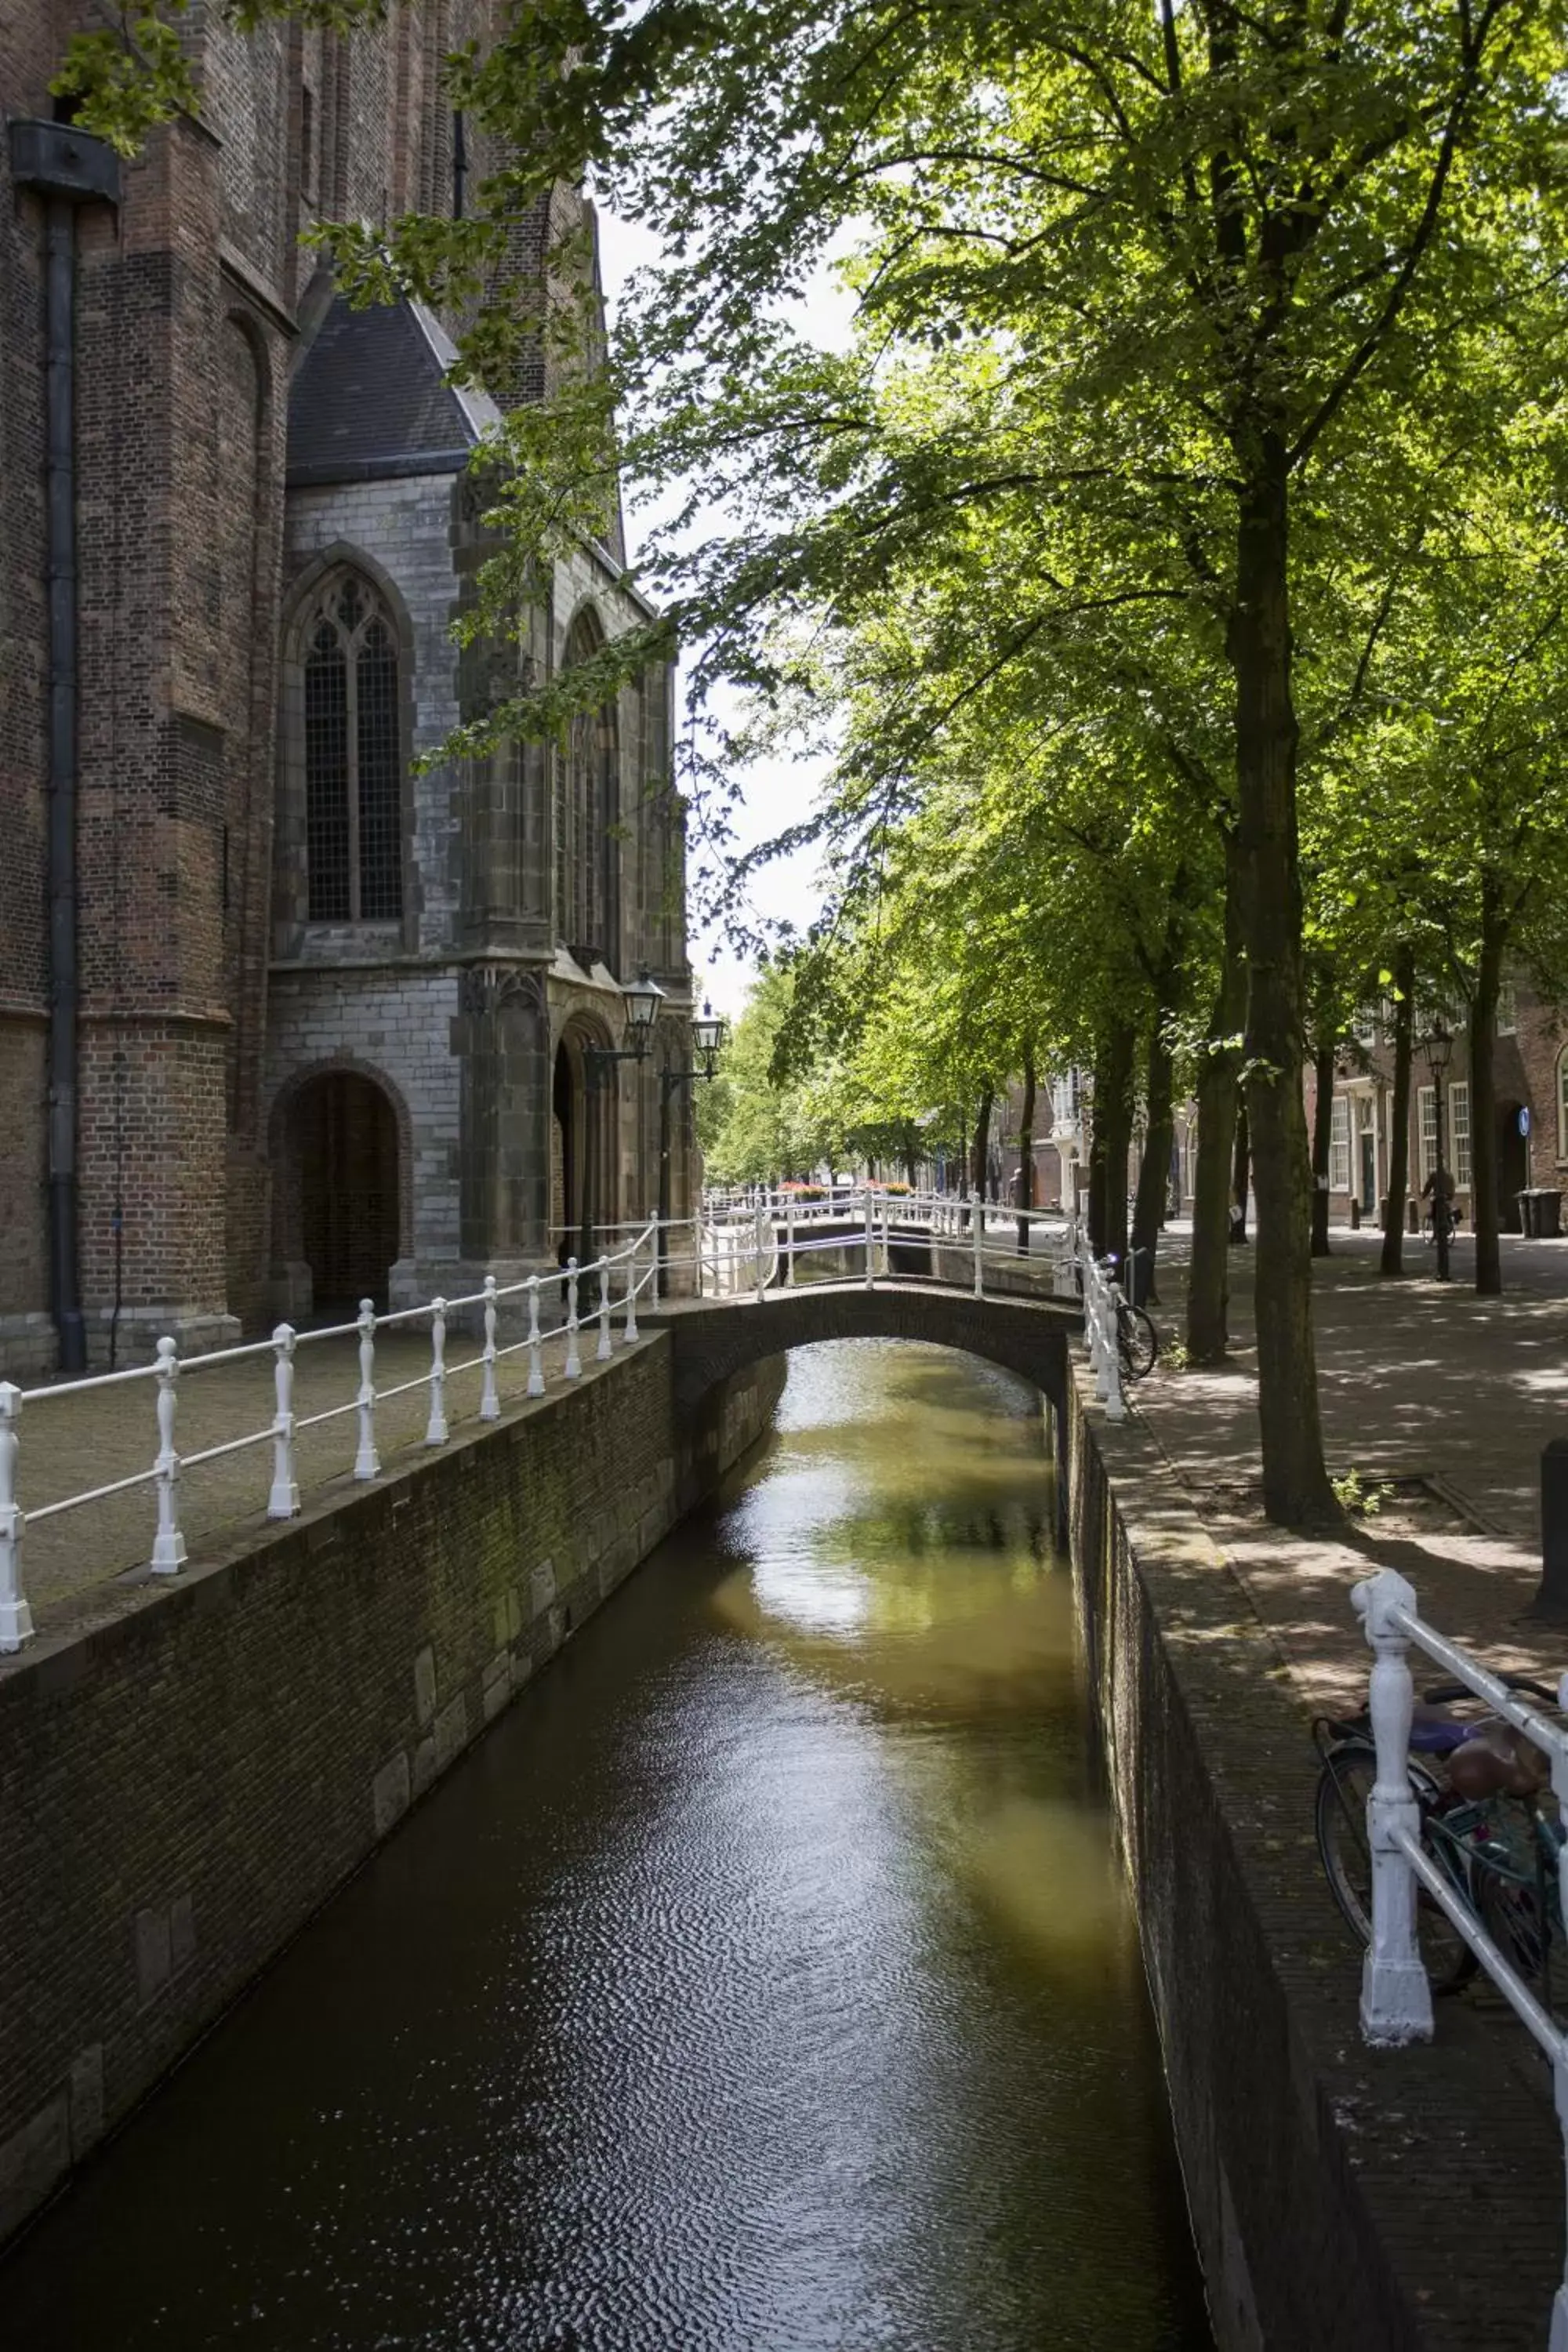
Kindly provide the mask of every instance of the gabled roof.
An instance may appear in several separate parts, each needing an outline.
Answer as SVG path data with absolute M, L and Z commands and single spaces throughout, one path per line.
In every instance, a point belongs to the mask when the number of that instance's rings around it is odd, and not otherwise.
M 462 470 L 483 433 L 499 420 L 499 411 L 483 393 L 452 387 L 443 379 L 456 353 L 433 315 L 414 301 L 355 310 L 340 296 L 334 298 L 293 377 L 289 397 L 286 479 L 289 488 Z

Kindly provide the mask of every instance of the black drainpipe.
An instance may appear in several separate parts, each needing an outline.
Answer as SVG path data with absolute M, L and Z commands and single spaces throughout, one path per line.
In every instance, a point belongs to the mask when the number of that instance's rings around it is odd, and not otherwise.
M 120 202 L 120 163 L 110 147 L 68 124 L 14 119 L 9 125 L 12 172 L 16 184 L 45 198 L 47 232 L 47 578 L 49 614 L 48 838 L 47 856 L 48 949 L 47 1156 L 50 1223 L 50 1298 L 61 1371 L 71 1375 L 86 1370 L 85 1328 L 80 1299 L 77 1157 L 79 973 L 77 837 L 78 735 L 76 499 L 74 428 L 76 210 L 83 202 Z

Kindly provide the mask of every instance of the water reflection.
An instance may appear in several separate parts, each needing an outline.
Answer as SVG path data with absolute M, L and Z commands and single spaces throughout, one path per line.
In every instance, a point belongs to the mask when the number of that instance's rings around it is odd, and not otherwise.
M 711 1520 L 681 1532 L 449 1780 L 38 2229 L 1 2279 L 9 2342 L 36 2347 L 227 2344 L 622 2352 L 1182 2352 L 1207 2345 L 1131 1929 L 1089 1765 L 1067 1577 L 1048 1555 L 1049 1485 L 1036 1399 L 999 1373 L 939 1352 L 868 1341 L 808 1351 L 794 1361 L 776 1440 Z

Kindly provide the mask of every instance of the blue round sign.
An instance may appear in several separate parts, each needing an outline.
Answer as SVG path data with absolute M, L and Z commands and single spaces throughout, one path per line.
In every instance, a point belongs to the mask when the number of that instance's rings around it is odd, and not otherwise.
M 1528 1106 L 1521 1106 L 1517 1111 L 1517 1128 L 1521 1138 L 1528 1138 L 1531 1129 L 1531 1114 Z

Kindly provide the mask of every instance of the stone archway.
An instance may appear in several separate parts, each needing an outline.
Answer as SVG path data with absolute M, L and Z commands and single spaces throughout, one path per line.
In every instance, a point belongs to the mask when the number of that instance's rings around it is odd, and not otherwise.
M 281 1255 L 289 1275 L 295 1313 L 347 1319 L 368 1297 L 381 1312 L 388 1307 L 391 1272 L 400 1255 L 403 1207 L 397 1115 L 388 1094 L 373 1078 L 353 1068 L 329 1068 L 304 1080 L 288 1098 L 284 1118 L 286 1224 Z
M 616 1216 L 616 1175 L 618 1128 L 618 1090 L 615 1066 L 594 1071 L 588 1058 L 593 1048 L 605 1048 L 608 1041 L 595 1020 L 578 1013 L 567 1020 L 560 1034 L 552 1062 L 551 1141 L 551 1224 L 560 1263 L 574 1255 L 585 1264 L 596 1253 L 599 1234 Z

